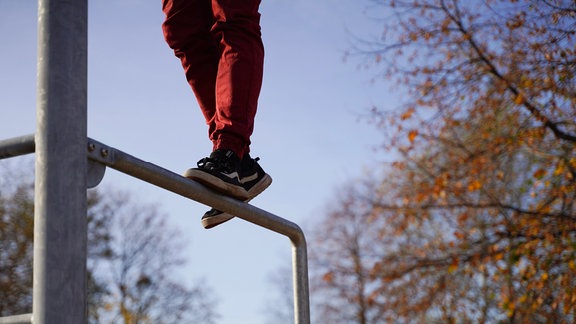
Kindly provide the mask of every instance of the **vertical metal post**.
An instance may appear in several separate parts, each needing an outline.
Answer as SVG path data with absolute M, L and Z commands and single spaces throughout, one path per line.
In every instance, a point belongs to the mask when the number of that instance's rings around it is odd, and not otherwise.
M 87 0 L 38 0 L 38 61 L 36 155 L 35 205 L 33 297 L 33 320 L 34 324 L 53 323 L 86 323 L 87 314 L 86 291 L 86 255 L 87 235 L 86 212 L 86 183 L 87 87 Z
M 310 317 L 309 292 L 308 269 L 307 251 L 306 242 L 303 233 L 299 235 L 291 238 L 293 266 L 292 265 L 293 279 L 294 313 L 294 322 L 297 324 L 310 324 Z

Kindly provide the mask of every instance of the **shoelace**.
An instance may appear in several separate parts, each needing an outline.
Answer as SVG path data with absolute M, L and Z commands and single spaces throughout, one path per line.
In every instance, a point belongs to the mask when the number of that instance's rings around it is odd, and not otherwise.
M 201 159 L 197 162 L 197 166 L 200 168 L 204 168 L 208 163 L 213 163 L 213 160 L 211 158 L 207 157 Z
M 224 159 L 218 159 L 209 157 L 205 157 L 197 162 L 197 166 L 200 168 L 209 169 L 217 171 L 223 171 L 228 173 L 233 172 L 231 162 Z

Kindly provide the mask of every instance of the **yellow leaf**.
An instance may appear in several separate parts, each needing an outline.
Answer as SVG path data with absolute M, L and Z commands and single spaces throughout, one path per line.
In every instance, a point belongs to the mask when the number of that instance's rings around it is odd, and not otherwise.
M 470 192 L 478 190 L 482 188 L 482 183 L 478 180 L 473 180 L 468 186 L 468 191 L 470 191 Z
M 458 270 L 459 266 L 459 260 L 457 257 L 453 257 L 450 264 L 447 269 L 450 274 L 451 274 Z
M 525 101 L 525 99 L 523 95 L 522 94 L 518 94 L 515 99 L 515 103 L 518 105 L 520 105 L 524 103 Z
M 528 298 L 529 297 L 525 294 L 523 295 L 519 298 L 519 303 L 524 303 Z
M 504 255 L 503 253 L 498 253 L 494 255 L 494 260 L 498 261 L 503 259 Z
M 565 169 L 563 163 L 559 163 L 554 172 L 554 176 L 557 176 L 563 173 Z

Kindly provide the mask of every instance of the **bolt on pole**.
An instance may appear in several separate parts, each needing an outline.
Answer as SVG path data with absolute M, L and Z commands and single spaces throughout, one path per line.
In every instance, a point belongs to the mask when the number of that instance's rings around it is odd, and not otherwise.
M 87 235 L 86 212 L 86 188 L 87 88 L 87 0 L 38 0 L 38 6 L 37 109 L 36 152 L 35 207 L 33 297 L 33 324 L 54 323 L 87 323 L 86 282 L 86 257 Z

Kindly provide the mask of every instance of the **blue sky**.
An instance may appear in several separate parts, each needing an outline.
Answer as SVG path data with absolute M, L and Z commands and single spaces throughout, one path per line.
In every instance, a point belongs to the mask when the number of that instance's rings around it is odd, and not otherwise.
M 257 206 L 295 222 L 305 229 L 322 225 L 317 222 L 340 186 L 356 177 L 386 157 L 373 151 L 381 140 L 378 130 L 358 118 L 372 106 L 391 106 L 395 101 L 383 83 L 371 83 L 376 71 L 359 70 L 360 59 L 342 60 L 351 42 L 350 33 L 370 37 L 378 35 L 378 25 L 364 16 L 368 1 L 348 0 L 264 0 L 261 6 L 263 37 L 266 51 L 264 80 L 252 143 L 252 155 L 261 157 L 261 164 L 274 180 L 273 185 L 252 203 Z M 163 18 L 160 1 L 128 0 L 92 0 L 89 9 L 89 34 L 88 135 L 97 140 L 178 173 L 192 166 L 211 150 L 204 121 L 185 79 L 179 62 L 164 42 L 160 28 Z M 157 204 L 188 241 L 185 253 L 189 261 L 182 280 L 204 278 L 218 297 L 222 324 L 265 323 L 264 308 L 275 292 L 268 279 L 278 268 L 291 266 L 289 239 L 238 219 L 211 230 L 201 228 L 200 219 L 207 207 L 108 169 L 101 189 L 117 188 L 129 191 L 143 203 Z M 32 0 L 0 0 L 0 122 L 0 139 L 33 133 L 35 128 L 37 2 Z

